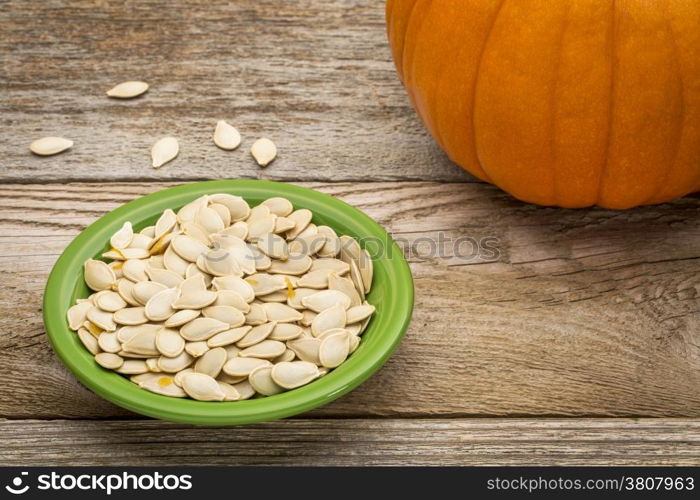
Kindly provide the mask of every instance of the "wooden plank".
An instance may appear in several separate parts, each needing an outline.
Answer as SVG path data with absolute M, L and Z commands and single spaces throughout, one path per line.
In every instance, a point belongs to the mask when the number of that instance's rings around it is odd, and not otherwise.
M 419 248 L 410 258 L 417 295 L 412 326 L 398 351 L 378 374 L 350 394 L 312 414 L 322 416 L 463 416 L 476 415 L 645 416 L 700 416 L 700 204 L 691 197 L 664 205 L 619 212 L 596 210 L 556 210 L 521 204 L 492 187 L 481 184 L 403 183 L 307 184 L 351 203 L 376 219 L 406 245 Z M 110 417 L 127 415 L 80 386 L 58 361 L 47 343 L 40 316 L 42 291 L 48 274 L 59 253 L 83 227 L 114 207 L 143 194 L 163 188 L 166 184 L 100 184 L 0 185 L 1 290 L 0 301 L 0 415 L 13 418 Z M 496 255 L 482 243 L 479 257 L 455 256 L 448 242 L 443 255 L 426 255 L 421 248 L 441 234 L 447 239 L 492 237 Z
M 290 420 L 229 429 L 202 428 L 147 420 L 85 421 L 0 421 L 0 465 L 141 465 L 146 466 L 191 465 L 294 465 L 298 466 L 438 465 L 697 465 L 700 460 L 700 422 L 696 420 L 645 419 L 641 420 L 618 419 L 596 420 L 574 419 L 353 419 Z
M 0 181 L 137 180 L 193 180 L 237 177 L 288 180 L 473 180 L 470 176 L 447 160 L 420 124 L 395 73 L 385 36 L 383 3 L 370 0 L 345 0 L 280 2 L 276 0 L 238 0 L 233 2 L 141 0 L 128 6 L 113 2 L 47 0 L 40 2 L 8 0 L 0 11 L 0 61 L 3 98 L 0 102 L 0 127 L 11 135 L 0 143 Z M 160 170 L 151 169 L 149 151 L 153 141 L 170 134 L 180 138 L 180 158 Z M 33 157 L 27 147 L 33 140 L 46 135 L 61 135 L 75 140 L 75 148 L 54 158 Z M 245 140 L 236 152 L 222 152 L 212 144 L 213 129 L 217 119 L 226 119 L 237 125 Z M 129 78 L 147 80 L 152 87 L 144 97 L 131 101 L 108 99 L 103 93 L 114 85 Z M 280 156 L 268 169 L 259 169 L 248 152 L 253 141 L 264 134 L 278 143 Z

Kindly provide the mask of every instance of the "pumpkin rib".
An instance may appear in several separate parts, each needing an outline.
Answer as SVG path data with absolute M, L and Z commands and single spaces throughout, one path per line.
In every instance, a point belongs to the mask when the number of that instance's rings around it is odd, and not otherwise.
M 493 16 L 491 23 L 486 32 L 486 35 L 477 62 L 474 80 L 472 88 L 471 103 L 471 115 L 472 129 L 471 140 L 477 162 L 483 172 L 488 182 L 492 182 L 492 176 L 486 167 L 484 162 L 481 161 L 476 134 L 477 128 L 475 119 L 476 113 L 477 93 L 480 74 L 485 52 L 496 24 L 499 16 L 507 0 L 501 0 Z
M 556 143 L 558 132 L 556 116 L 557 112 L 558 92 L 561 76 L 561 69 L 563 54 L 563 46 L 565 35 L 569 25 L 569 17 L 571 10 L 571 4 L 567 3 L 564 15 L 564 21 L 559 36 L 557 58 L 555 65 L 553 84 L 550 101 L 550 117 L 549 124 L 550 130 L 549 137 L 550 155 L 552 163 L 555 167 L 553 171 L 552 180 L 552 197 L 557 205 L 563 205 L 559 195 L 560 191 L 559 186 L 560 186 L 559 171 L 556 167 L 558 163 Z
M 602 197 L 610 161 L 609 157 L 612 139 L 612 132 L 614 128 L 614 118 L 616 87 L 616 68 L 617 64 L 616 49 L 617 15 L 617 0 L 612 0 L 611 9 L 611 25 L 610 48 L 611 60 L 610 81 L 608 114 L 608 131 L 606 135 L 606 143 L 604 151 L 604 161 L 600 169 L 599 180 L 596 199 L 596 204 L 605 206 L 602 202 Z
M 676 41 L 669 19 L 667 17 L 666 22 L 666 27 L 672 47 L 673 59 L 673 63 L 679 84 L 680 102 L 680 117 L 678 121 L 680 125 L 675 136 L 675 141 L 673 158 L 661 181 L 651 196 L 644 200 L 641 204 L 644 205 L 652 203 L 665 189 L 670 184 L 669 180 L 675 172 L 676 164 L 682 141 L 683 131 L 685 128 L 686 110 L 685 101 L 685 89 L 678 53 L 679 48 Z M 668 13 L 668 0 L 666 5 Z

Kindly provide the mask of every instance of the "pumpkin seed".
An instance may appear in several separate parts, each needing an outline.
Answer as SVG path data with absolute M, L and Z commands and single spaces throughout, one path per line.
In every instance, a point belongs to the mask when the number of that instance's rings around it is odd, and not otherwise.
M 177 139 L 173 137 L 164 137 L 156 142 L 151 149 L 152 165 L 153 168 L 159 168 L 175 158 L 179 152 L 179 145 Z
M 186 221 L 181 223 L 180 227 L 183 234 L 192 238 L 208 247 L 211 242 L 210 236 L 204 228 L 192 221 Z
M 321 269 L 329 269 L 338 274 L 339 276 L 349 272 L 349 265 L 341 260 L 333 258 L 320 258 L 314 260 L 311 267 L 308 271 L 315 271 Z
M 84 278 L 86 283 L 91 289 L 95 291 L 110 290 L 116 288 L 116 277 L 113 271 L 105 262 L 93 259 L 90 259 L 84 263 Z
M 347 322 L 348 324 L 360 322 L 371 316 L 375 312 L 375 307 L 366 303 L 361 305 L 353 307 L 347 310 Z
M 325 337 L 321 342 L 319 349 L 319 359 L 322 365 L 327 368 L 334 368 L 343 363 L 349 354 L 349 335 L 347 331 L 343 331 Z
M 148 356 L 158 356 L 161 354 L 156 344 L 156 338 L 159 332 L 155 331 L 152 329 L 145 329 L 140 331 L 123 344 L 122 343 L 122 348 L 125 352 Z M 168 356 L 172 358 L 176 356 Z
M 205 354 L 210 349 L 205 341 L 197 341 L 195 342 L 187 342 L 185 345 L 185 351 L 194 358 L 198 358 Z
M 271 232 L 264 235 L 257 241 L 257 245 L 260 250 L 271 258 L 277 259 L 285 261 L 289 258 L 289 249 L 285 239 Z
M 294 360 L 296 356 L 294 352 L 290 349 L 287 348 L 283 354 L 272 360 L 273 365 L 274 364 L 285 361 L 290 361 Z
M 110 243 L 112 247 L 119 250 L 123 250 L 127 248 L 130 244 L 133 239 L 134 235 L 131 223 L 127 221 L 122 226 L 110 239 Z
M 111 250 L 102 254 L 102 258 L 107 258 L 115 260 L 121 260 L 125 261 L 131 259 L 143 259 L 149 257 L 149 251 L 145 249 L 141 248 L 128 248 L 120 249 L 112 248 Z
M 350 276 L 351 280 L 357 291 L 361 301 L 365 300 L 364 284 L 359 270 L 355 261 L 350 261 Z
M 133 326 L 146 323 L 148 319 L 145 314 L 145 307 L 129 307 L 115 312 L 113 315 L 113 320 L 116 324 Z
M 217 291 L 226 290 L 234 291 L 240 294 L 247 303 L 249 303 L 253 301 L 255 297 L 255 293 L 251 285 L 241 278 L 233 276 L 227 276 L 223 277 L 217 277 L 212 280 L 212 284 Z
M 100 350 L 97 339 L 85 328 L 78 328 L 77 334 L 80 340 L 85 347 L 90 353 L 94 355 L 99 354 Z
M 106 369 L 115 370 L 121 367 L 125 360 L 116 354 L 108 352 L 103 352 L 95 355 L 95 361 L 101 366 Z
M 319 365 L 320 364 L 319 353 L 321 342 L 321 340 L 316 338 L 301 337 L 287 342 L 287 347 L 293 351 L 299 359 Z
M 223 193 L 213 195 L 209 198 L 212 203 L 218 203 L 227 207 L 231 215 L 231 221 L 236 222 L 245 220 L 250 215 L 250 208 L 247 202 L 241 197 Z
M 153 243 L 153 239 L 144 235 L 139 233 L 135 233 L 132 238 L 130 245 L 129 243 L 129 248 L 133 248 L 146 249 L 146 250 L 152 247 Z
M 180 328 L 180 333 L 185 340 L 192 341 L 204 341 L 216 334 L 229 329 L 229 325 L 227 324 L 212 318 L 197 318 Z
M 178 397 L 180 398 L 188 396 L 185 391 L 174 383 L 174 378 L 169 376 L 161 375 L 160 377 L 149 379 L 143 382 L 139 383 L 139 387 L 158 394 L 171 397 Z
M 256 368 L 251 372 L 248 379 L 250 384 L 256 392 L 266 396 L 271 396 L 285 391 L 283 388 L 273 381 L 271 376 L 272 366 L 270 365 L 264 365 Z
M 184 235 L 179 235 L 173 238 L 171 242 L 173 249 L 180 257 L 190 262 L 195 262 L 200 255 L 208 250 L 207 245 L 189 235 L 183 234 Z
M 224 401 L 236 401 L 241 399 L 241 395 L 238 391 L 233 385 L 217 380 L 221 390 L 225 394 Z
M 190 263 L 178 255 L 169 244 L 163 255 L 163 262 L 164 268 L 173 272 L 181 276 L 185 276 Z
M 158 367 L 162 372 L 171 373 L 176 373 L 185 369 L 193 363 L 194 359 L 189 353 L 183 351 L 180 355 L 171 358 L 163 356 L 160 357 L 158 361 Z
M 271 163 L 276 157 L 277 153 L 277 149 L 274 143 L 269 138 L 260 138 L 254 142 L 251 148 L 251 153 L 255 160 L 261 167 L 265 167 Z
M 334 306 L 340 304 L 347 310 L 350 306 L 350 298 L 345 294 L 336 290 L 324 290 L 308 296 L 302 299 L 302 304 L 313 311 L 319 313 L 326 309 Z
M 243 338 L 236 343 L 237 347 L 243 349 L 256 344 L 266 339 L 274 329 L 277 323 L 273 321 L 253 327 Z
M 131 292 L 132 296 L 142 305 L 146 305 L 151 298 L 158 293 L 168 289 L 164 284 L 151 281 L 139 281 L 133 285 Z
M 155 336 L 155 345 L 158 351 L 164 356 L 175 358 L 183 352 L 185 346 L 185 342 L 178 332 L 178 331 L 168 328 L 162 328 Z
M 242 221 L 238 221 L 228 227 L 219 234 L 224 235 L 234 236 L 241 239 L 246 239 L 248 232 L 248 226 L 246 222 Z
M 279 197 L 273 197 L 263 201 L 261 205 L 268 207 L 271 213 L 281 217 L 285 217 L 292 213 L 293 209 L 292 203 L 285 198 Z
M 364 293 L 369 293 L 371 286 L 373 278 L 373 262 L 371 257 L 366 249 L 363 249 L 361 252 L 359 261 L 356 262 L 364 287 Z
M 317 269 L 319 270 L 309 272 L 300 278 L 298 282 L 299 286 L 307 288 L 322 289 L 329 287 L 329 276 L 334 272 L 329 269 Z
M 115 332 L 103 332 L 97 337 L 98 344 L 101 350 L 110 353 L 118 353 L 121 349 L 121 345 L 119 341 Z
M 219 248 L 206 251 L 205 253 L 201 254 L 197 261 L 198 267 L 203 267 L 206 272 L 215 276 L 236 276 L 241 277 L 243 272 L 238 261 L 228 249 Z
M 215 203 L 210 203 L 209 208 L 215 211 L 224 224 L 224 228 L 228 228 L 231 223 L 231 215 L 227 207 L 221 204 Z
M 343 328 L 346 324 L 346 310 L 342 304 L 338 304 L 325 310 L 324 310 L 317 315 L 313 320 L 311 326 L 312 334 L 317 337 L 325 331 L 336 328 Z
M 306 228 L 297 235 L 295 239 L 301 237 L 306 238 L 317 234 L 318 232 L 317 227 L 314 223 L 309 223 Z
M 256 393 L 255 391 L 247 379 L 246 380 L 232 385 L 239 394 L 239 400 L 245 400 L 253 397 Z
M 227 374 L 233 376 L 248 376 L 256 367 L 272 365 L 269 360 L 257 358 L 249 358 L 235 357 L 230 359 L 224 364 L 223 371 Z
M 284 342 L 297 338 L 302 334 L 302 329 L 297 325 L 290 323 L 278 323 L 275 327 L 272 332 L 268 337 L 269 340 L 274 340 Z
M 227 353 L 225 349 L 221 347 L 217 347 L 209 350 L 205 353 L 195 362 L 194 369 L 195 373 L 204 373 L 215 379 L 220 373 L 223 366 L 227 360 Z
M 173 378 L 173 382 L 179 387 L 182 387 L 182 381 L 183 377 L 189 373 L 193 373 L 195 371 L 191 368 L 187 368 L 183 370 L 178 372 L 177 372 Z
M 282 303 L 286 302 L 289 294 L 288 290 L 280 290 L 258 297 L 258 300 L 265 303 L 268 302 L 273 302 Z
M 149 279 L 148 275 L 146 273 L 146 269 L 148 265 L 146 261 L 134 259 L 125 261 L 122 267 L 122 271 L 125 277 L 133 282 L 146 281 Z
M 134 359 L 126 359 L 123 363 L 119 368 L 115 370 L 119 373 L 131 375 L 145 373 L 149 372 L 148 366 L 145 361 Z
M 215 145 L 224 150 L 234 150 L 240 145 L 241 137 L 237 129 L 225 121 L 223 120 L 219 120 L 216 125 L 213 138 Z
M 309 255 L 314 255 L 323 248 L 328 240 L 328 236 L 321 234 L 312 234 L 308 235 L 300 235 L 290 242 L 289 247 L 289 252 L 299 253 Z
M 138 81 L 126 81 L 118 84 L 106 92 L 106 96 L 114 98 L 125 99 L 133 98 L 143 94 L 148 90 L 149 86 L 146 82 Z
M 272 264 L 272 260 L 266 255 L 256 246 L 249 245 L 248 249 L 249 248 L 254 259 L 254 263 L 256 271 L 264 271 L 269 270 Z
M 296 253 L 290 252 L 287 261 L 279 261 L 277 260 L 273 261 L 269 271 L 275 274 L 283 274 L 296 276 L 301 275 L 307 272 L 311 266 L 312 260 L 309 256 L 302 253 Z
M 172 305 L 174 309 L 201 309 L 210 305 L 215 301 L 218 296 L 216 292 L 207 290 L 203 291 L 194 291 L 187 294 L 182 294 L 176 299 Z
M 346 294 L 351 300 L 351 307 L 362 304 L 362 300 L 356 288 L 350 279 L 339 276 L 333 272 L 328 278 L 328 288 L 331 290 L 337 290 Z
M 179 284 L 183 281 L 183 277 L 176 273 L 172 271 L 165 269 L 161 269 L 149 267 L 146 267 L 146 273 L 148 277 L 152 281 L 160 283 L 164 285 L 168 288 L 177 288 Z
M 117 327 L 115 322 L 113 318 L 113 313 L 105 311 L 93 306 L 92 308 L 88 310 L 86 316 L 89 321 L 101 329 L 107 331 L 115 331 Z
M 318 315 L 319 314 L 309 310 L 304 310 L 302 313 L 302 318 L 299 323 L 303 326 L 310 327 L 313 321 Z
M 213 305 L 216 306 L 230 306 L 235 308 L 246 314 L 250 311 L 250 306 L 239 293 L 231 290 L 222 290 L 217 293 L 217 297 Z
M 326 236 L 326 242 L 322 248 L 317 252 L 320 258 L 334 258 L 340 251 L 341 242 L 334 230 L 328 226 L 322 225 L 317 227 L 318 234 Z
M 236 342 L 243 338 L 251 329 L 251 326 L 241 326 L 243 327 L 234 328 L 221 332 L 215 335 L 207 340 L 207 346 L 211 348 L 227 346 Z
M 265 295 L 280 290 L 285 290 L 287 286 L 283 278 L 278 276 L 274 276 L 266 273 L 258 273 L 252 275 L 245 279 L 245 280 L 252 288 L 256 296 Z
M 181 326 L 189 322 L 198 317 L 202 313 L 198 310 L 187 309 L 183 309 L 176 312 L 171 316 L 164 321 L 164 326 L 170 328 L 176 328 Z
M 293 212 L 286 217 L 291 220 L 295 223 L 294 228 L 287 231 L 286 236 L 289 241 L 297 237 L 301 232 L 305 230 L 310 223 L 312 219 L 313 215 L 311 211 L 306 209 L 300 209 Z
M 286 348 L 285 343 L 269 339 L 258 343 L 250 347 L 243 349 L 239 354 L 240 357 L 251 357 L 265 359 L 273 359 L 281 355 L 285 352 Z
M 286 232 L 292 230 L 296 226 L 296 222 L 288 217 L 284 217 L 278 216 L 275 221 L 275 225 L 274 232 L 277 233 L 281 233 Z
M 245 323 L 245 316 L 241 311 L 231 306 L 210 306 L 203 309 L 202 312 L 205 317 L 213 318 L 229 325 L 232 328 L 240 326 Z
M 261 218 L 265 218 L 273 215 L 268 207 L 264 205 L 260 204 L 250 209 L 250 212 L 246 220 L 247 224 L 249 225 L 255 221 Z
M 290 362 L 282 362 L 273 366 L 271 373 L 271 377 L 274 382 L 285 389 L 293 389 L 306 384 L 318 377 L 319 373 L 318 368 L 315 364 L 303 361 L 294 361 Z
M 78 331 L 82 325 L 87 319 L 87 313 L 93 306 L 92 301 L 84 301 L 86 302 L 79 303 L 69 308 L 67 314 L 67 318 L 70 329 L 74 331 Z
M 34 141 L 30 144 L 29 148 L 32 153 L 42 156 L 48 156 L 60 153 L 72 147 L 74 143 L 70 140 L 59 137 L 45 137 Z
M 267 321 L 267 316 L 265 311 L 261 304 L 255 303 L 250 305 L 250 310 L 245 316 L 245 321 L 247 325 L 252 325 L 254 326 L 261 325 Z
M 182 377 L 182 388 L 191 398 L 201 401 L 223 401 L 227 396 L 221 389 L 218 382 L 210 376 L 203 373 L 194 373 L 189 373 Z
M 177 223 L 177 217 L 175 213 L 172 209 L 166 209 L 163 213 L 159 218 L 155 225 L 154 230 L 154 239 L 160 239 L 164 235 L 172 232 L 175 227 Z
M 349 264 L 353 261 L 358 261 L 360 258 L 361 248 L 355 239 L 347 235 L 339 236 L 340 244 L 340 259 L 345 262 Z
M 302 317 L 302 315 L 299 311 L 284 304 L 272 302 L 273 303 L 266 303 L 262 305 L 263 309 L 265 310 L 268 321 L 275 321 L 281 323 L 287 323 L 295 321 L 299 321 Z
M 163 327 L 159 325 L 147 324 L 142 325 L 132 326 L 124 326 L 120 328 L 116 332 L 118 340 L 123 344 L 127 342 L 135 336 L 140 333 L 146 331 L 152 331 L 154 335 Z
M 195 217 L 194 222 L 202 227 L 206 231 L 209 233 L 215 233 L 224 229 L 225 226 L 223 221 L 216 211 L 206 206 L 201 206 L 198 211 Z
M 115 277 L 117 281 L 117 283 L 119 279 L 123 278 L 123 273 L 121 270 L 123 266 L 124 262 L 125 261 L 113 261 L 107 264 L 114 271 Z
M 227 350 L 228 359 L 231 359 L 237 356 L 241 349 L 234 345 L 228 345 L 223 347 Z M 228 382 L 231 383 L 238 383 L 236 382 Z
M 256 242 L 265 235 L 274 231 L 276 216 L 272 215 L 260 217 L 250 222 L 248 220 L 248 233 L 245 241 Z

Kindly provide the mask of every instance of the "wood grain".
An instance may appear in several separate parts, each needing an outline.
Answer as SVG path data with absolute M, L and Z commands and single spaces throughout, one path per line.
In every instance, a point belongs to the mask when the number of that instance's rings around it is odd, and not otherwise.
M 299 466 L 442 465 L 697 465 L 700 461 L 700 422 L 696 420 L 640 420 L 615 419 L 599 420 L 571 419 L 558 420 L 542 419 L 345 419 L 341 420 L 290 420 L 232 429 L 206 429 L 154 421 L 0 421 L 0 465 L 134 465 L 157 466 L 180 465 L 294 465 Z
M 339 417 L 386 416 L 414 417 L 515 416 L 700 416 L 700 205 L 696 197 L 625 212 L 547 209 L 522 204 L 486 184 L 393 183 L 305 184 L 336 196 L 361 209 L 381 223 L 408 248 L 417 296 L 412 325 L 399 350 L 379 373 L 355 391 L 311 415 Z M 114 183 L 106 184 L 0 185 L 1 274 L 0 319 L 0 415 L 15 418 L 90 418 L 128 415 L 82 387 L 61 365 L 48 346 L 41 320 L 41 296 L 47 275 L 60 252 L 82 228 L 111 209 L 138 196 L 168 186 L 156 183 Z M 479 257 L 455 256 L 447 243 L 443 255 L 427 255 L 423 247 L 442 233 L 445 239 L 471 238 L 482 243 Z
M 10 0 L 0 10 L 0 91 L 0 128 L 13 133 L 0 142 L 0 181 L 136 180 L 185 180 L 227 178 L 267 178 L 281 180 L 473 180 L 469 175 L 446 159 L 419 122 L 394 71 L 385 35 L 383 2 L 368 0 L 293 1 L 265 0 L 210 1 L 204 0 L 143 0 L 127 2 L 50 0 L 38 2 Z M 76 141 L 73 149 L 54 158 L 33 157 L 27 147 L 33 140 L 46 135 L 61 135 Z M 179 158 L 158 171 L 150 167 L 149 148 L 158 138 L 172 134 L 180 140 Z M 215 122 L 224 118 L 237 126 L 245 139 L 238 151 L 227 152 L 215 148 L 212 138 Z M 248 152 L 254 140 L 262 135 L 272 138 L 278 145 L 280 157 L 265 170 L 258 168 Z M 152 87 L 146 95 L 131 101 L 108 99 L 104 93 L 118 82 L 135 79 L 146 80 Z

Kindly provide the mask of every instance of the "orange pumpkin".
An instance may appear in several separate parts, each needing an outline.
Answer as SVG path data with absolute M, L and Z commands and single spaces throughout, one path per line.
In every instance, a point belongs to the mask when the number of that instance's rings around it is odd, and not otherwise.
M 388 34 L 397 70 L 419 116 L 451 159 L 480 179 L 491 182 L 520 199 L 538 204 L 571 207 L 600 206 L 619 209 L 664 202 L 700 189 L 700 0 L 387 0 Z

